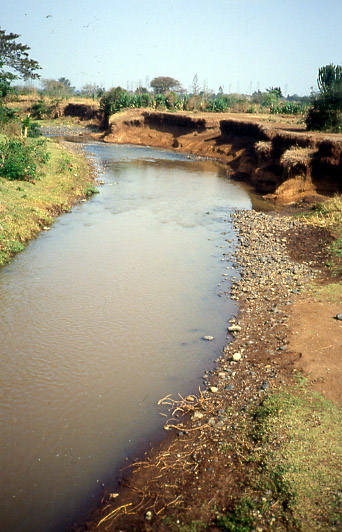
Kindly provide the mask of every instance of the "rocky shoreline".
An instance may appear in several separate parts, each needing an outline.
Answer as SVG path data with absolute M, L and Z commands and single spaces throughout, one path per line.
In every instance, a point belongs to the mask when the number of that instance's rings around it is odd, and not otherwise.
M 288 320 L 292 304 L 306 285 L 320 273 L 311 257 L 305 262 L 292 259 L 290 253 L 308 233 L 308 227 L 296 218 L 277 213 L 260 213 L 253 211 L 234 211 L 229 221 L 236 231 L 238 243 L 234 253 L 234 267 L 239 271 L 228 295 L 239 302 L 239 315 L 227 324 L 228 342 L 218 359 L 216 369 L 208 370 L 203 377 L 204 388 L 198 394 L 174 400 L 168 396 L 159 402 L 168 417 L 164 427 L 168 432 L 166 439 L 135 463 L 121 479 L 118 493 L 106 493 L 101 506 L 86 525 L 78 530 L 141 530 L 152 531 L 181 530 L 182 522 L 199 521 L 214 524 L 216 510 L 225 511 L 230 501 L 236 500 L 241 492 L 241 481 L 245 474 L 241 459 L 235 445 L 240 433 L 239 428 L 245 424 L 247 418 L 265 396 L 285 387 L 292 381 L 294 363 L 301 354 L 288 350 Z M 229 260 L 230 251 L 224 253 L 223 260 Z

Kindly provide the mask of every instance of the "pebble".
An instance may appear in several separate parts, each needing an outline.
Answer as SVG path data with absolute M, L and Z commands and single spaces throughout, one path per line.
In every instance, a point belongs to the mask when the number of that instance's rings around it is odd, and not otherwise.
M 212 386 L 211 385 L 210 390 L 212 393 L 216 393 L 218 392 L 218 388 L 214 386 Z
M 234 353 L 232 358 L 233 358 L 234 361 L 237 361 L 241 360 L 241 354 L 237 352 L 238 353 Z
M 241 327 L 238 325 L 233 325 L 229 327 L 228 326 L 228 331 L 231 332 L 237 332 L 241 331 Z
M 212 336 L 205 336 L 204 335 L 203 340 L 210 341 L 214 340 L 214 337 Z
M 342 320 L 342 314 L 337 314 L 335 317 L 335 319 L 340 320 Z
M 196 420 L 201 419 L 204 417 L 204 414 L 197 411 L 195 411 L 192 417 L 192 420 Z

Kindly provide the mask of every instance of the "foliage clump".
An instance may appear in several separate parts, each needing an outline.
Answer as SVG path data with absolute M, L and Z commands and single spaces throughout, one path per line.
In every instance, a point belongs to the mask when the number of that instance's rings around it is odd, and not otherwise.
M 330 64 L 319 69 L 317 84 L 319 89 L 318 93 L 313 95 L 312 100 L 312 105 L 308 112 L 305 122 L 308 130 L 330 131 L 340 133 L 342 132 L 342 66 Z
M 36 178 L 37 164 L 44 164 L 49 160 L 49 155 L 46 149 L 46 140 L 44 139 L 25 141 L 19 138 L 9 138 L 4 135 L 0 136 L 0 175 L 5 178 L 12 181 L 17 180 L 31 181 Z

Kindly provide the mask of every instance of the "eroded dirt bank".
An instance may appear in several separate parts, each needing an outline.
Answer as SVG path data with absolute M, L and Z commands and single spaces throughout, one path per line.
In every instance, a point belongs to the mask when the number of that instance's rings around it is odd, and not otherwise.
M 322 265 L 322 242 L 326 236 L 322 230 L 309 227 L 290 216 L 242 211 L 233 213 L 230 222 L 237 231 L 238 243 L 235 258 L 241 273 L 228 295 L 239 302 L 240 309 L 238 317 L 227 323 L 230 340 L 217 360 L 217 367 L 204 373 L 201 393 L 183 398 L 164 398 L 160 405 L 161 412 L 169 414 L 164 427 L 168 430 L 166 439 L 135 463 L 131 469 L 124 470 L 119 489 L 104 495 L 103 504 L 83 530 L 124 531 L 222 530 L 217 524 L 217 515 L 232 508 L 243 492 L 248 469 L 252 467 L 239 452 L 239 448 L 242 427 L 249 423 L 256 406 L 268 395 L 287 388 L 293 381 L 293 376 L 299 368 L 303 368 L 319 390 L 334 400 L 341 401 L 341 364 L 334 368 L 334 376 L 325 371 L 323 379 L 317 378 L 309 356 L 314 356 L 316 364 L 322 365 L 321 352 L 312 353 L 307 335 L 305 345 L 293 346 L 293 334 L 298 333 L 300 338 L 305 328 L 316 329 L 317 325 L 310 322 L 312 315 L 306 315 L 307 296 L 303 295 L 303 289 L 314 279 L 323 281 L 327 275 Z M 328 308 L 320 308 L 322 322 L 336 342 L 325 351 L 324 367 L 335 363 L 342 342 L 342 327 L 333 317 L 340 309 L 340 304 Z M 256 530 L 298 530 L 286 527 L 279 513 L 279 499 L 271 491 L 268 509 L 255 516 Z M 305 325 L 296 320 L 298 309 Z M 318 515 L 324 531 L 324 516 Z M 302 251 L 298 243 L 306 241 Z M 260 493 L 260 505 L 264 495 Z
M 301 126 L 274 122 L 268 122 L 256 115 L 233 115 L 167 113 L 152 111 L 134 111 L 111 116 L 108 133 L 103 138 L 107 142 L 139 144 L 178 150 L 186 153 L 219 159 L 229 165 L 229 173 L 232 177 L 249 183 L 268 198 L 281 203 L 288 203 L 312 196 L 342 191 L 342 142 L 341 135 L 332 135 L 307 132 Z

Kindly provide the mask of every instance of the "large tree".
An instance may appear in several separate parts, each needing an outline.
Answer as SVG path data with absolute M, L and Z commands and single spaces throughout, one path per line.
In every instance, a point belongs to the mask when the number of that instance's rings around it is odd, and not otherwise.
M 156 77 L 151 81 L 150 86 L 154 89 L 156 93 L 160 93 L 164 94 L 168 91 L 174 90 L 176 91 L 180 89 L 181 85 L 179 81 L 171 77 L 170 77 L 158 76 L 160 77 Z
M 69 97 L 74 93 L 75 87 L 71 86 L 71 83 L 69 79 L 64 77 L 62 77 L 57 80 L 53 79 L 43 79 L 41 83 L 42 83 L 44 92 L 50 97 L 59 98 L 65 98 Z
M 15 79 L 22 79 L 26 80 L 30 78 L 32 79 L 39 78 L 37 71 L 41 68 L 36 60 L 30 59 L 28 51 L 31 49 L 26 45 L 16 42 L 20 35 L 12 33 L 7 34 L 4 30 L 0 28 L 0 95 L 4 95 L 8 92 L 11 82 Z

